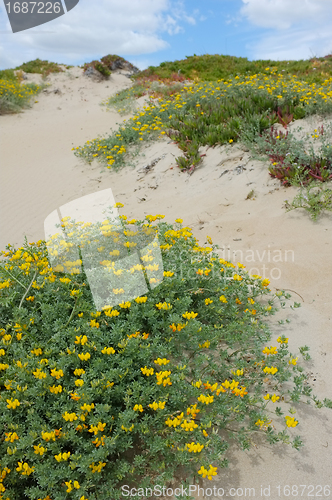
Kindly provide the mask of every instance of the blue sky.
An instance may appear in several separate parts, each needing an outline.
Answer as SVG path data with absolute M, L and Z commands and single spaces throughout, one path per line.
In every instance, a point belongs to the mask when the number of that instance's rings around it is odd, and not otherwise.
M 22 63 L 38 58 L 60 63 L 78 65 L 109 54 L 117 54 L 127 59 L 141 69 L 167 61 L 178 60 L 194 54 L 224 54 L 247 58 L 251 60 L 261 59 L 284 60 L 308 59 L 314 56 L 320 57 L 332 53 L 332 0 L 80 0 L 79 4 L 64 16 L 36 28 L 12 34 L 3 3 L 0 4 L 0 69 L 18 66 Z

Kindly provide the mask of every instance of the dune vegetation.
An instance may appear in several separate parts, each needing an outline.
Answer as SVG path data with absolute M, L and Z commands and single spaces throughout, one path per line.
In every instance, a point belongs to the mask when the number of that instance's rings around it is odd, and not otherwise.
M 299 432 L 301 411 L 309 404 L 332 409 L 331 399 L 320 400 L 314 393 L 306 370 L 309 346 L 299 346 L 296 353 L 289 350 L 288 317 L 299 306 L 284 289 L 271 292 L 269 280 L 247 272 L 244 265 L 219 258 L 218 248 L 208 235 L 202 246 L 181 218 L 166 224 L 163 214 L 147 215 L 144 220 L 129 219 L 123 213 L 115 222 L 111 215 L 95 225 L 63 218 L 51 242 L 40 241 L 15 248 L 9 243 L 0 258 L 0 500 L 92 500 L 124 498 L 123 487 L 136 487 L 135 499 L 143 497 L 138 488 L 192 483 L 201 478 L 211 480 L 228 464 L 227 452 L 235 444 L 244 451 L 250 449 L 263 436 L 269 446 L 278 443 L 300 450 L 304 443 Z M 313 130 L 311 138 L 315 148 L 305 148 L 286 128 L 292 120 L 332 112 L 332 77 L 329 58 L 321 58 L 321 74 L 312 76 L 310 61 L 290 62 L 290 74 L 286 62 L 251 62 L 217 56 L 194 57 L 174 63 L 166 63 L 138 74 L 132 87 L 104 103 L 121 110 L 138 96 L 146 94 L 151 99 L 142 110 L 138 110 L 108 137 L 93 139 L 73 149 L 76 155 L 90 163 L 95 159 L 111 169 L 124 168 L 134 149 L 144 142 L 169 136 L 184 154 L 176 159 L 179 168 L 193 174 L 200 161 L 200 147 L 245 144 L 256 154 L 268 158 L 270 174 L 286 185 L 299 185 L 310 190 L 310 198 L 296 199 L 299 207 L 311 201 L 310 212 L 317 218 L 320 208 L 331 209 L 330 183 L 332 158 L 328 129 Z M 1 101 L 28 93 L 16 105 L 22 109 L 40 89 L 26 85 L 11 70 L 0 74 L 2 88 Z M 91 277 L 102 273 L 112 278 L 101 289 L 117 300 L 95 307 Z M 152 242 L 140 252 L 139 262 L 133 261 L 141 236 Z M 225 74 L 218 73 L 215 57 L 225 61 Z M 96 256 L 99 267 L 87 266 L 89 259 Z M 147 293 L 137 293 L 139 283 L 146 285 Z M 44 66 L 30 62 L 23 70 Z M 283 318 L 278 318 L 280 309 L 288 309 Z M 278 122 L 286 132 L 272 129 Z
M 134 76 L 134 86 L 113 96 L 102 104 L 117 110 L 121 114 L 135 113 L 132 117 L 124 121 L 122 125 L 110 135 L 89 140 L 85 145 L 74 147 L 75 154 L 90 163 L 95 158 L 109 168 L 117 169 L 125 165 L 132 152 L 144 142 L 167 136 L 176 143 L 183 154 L 176 159 L 177 167 L 192 173 L 201 160 L 200 148 L 204 146 L 214 147 L 229 144 L 242 143 L 255 155 L 270 161 L 269 173 L 284 185 L 293 185 L 301 187 L 301 195 L 287 209 L 304 207 L 315 220 L 322 211 L 331 210 L 332 204 L 331 189 L 327 183 L 332 179 L 332 163 L 331 128 L 312 129 L 311 136 L 315 143 L 297 139 L 286 128 L 292 121 L 311 116 L 327 116 L 332 113 L 332 56 L 308 61 L 247 61 L 243 59 L 221 56 L 194 56 L 185 60 L 172 63 L 163 63 L 157 68 L 152 67 Z M 144 95 L 148 98 L 148 104 L 139 110 L 135 108 L 135 100 Z M 281 124 L 285 130 L 278 132 L 272 128 L 275 123 Z

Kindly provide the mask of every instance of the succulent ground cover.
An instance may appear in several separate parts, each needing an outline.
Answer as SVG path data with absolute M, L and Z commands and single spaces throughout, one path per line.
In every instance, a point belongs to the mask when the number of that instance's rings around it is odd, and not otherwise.
M 0 495 L 2 499 L 59 500 L 96 500 L 102 498 L 123 498 L 121 487 L 125 484 L 143 488 L 169 484 L 179 470 L 189 483 L 199 477 L 213 478 L 220 468 L 227 466 L 227 449 L 234 440 L 245 450 L 255 443 L 255 435 L 264 435 L 269 443 L 283 442 L 299 450 L 302 444 L 297 428 L 300 420 L 296 414 L 301 401 L 332 408 L 331 400 L 319 401 L 312 392 L 303 366 L 309 357 L 307 346 L 300 347 L 297 354 L 289 352 L 286 322 L 281 335 L 272 341 L 271 324 L 274 313 L 285 306 L 290 296 L 284 291 L 271 292 L 268 279 L 249 275 L 241 263 L 235 264 L 219 258 L 211 239 L 207 237 L 207 246 L 200 247 L 189 227 L 183 227 L 181 218 L 170 224 L 162 222 L 164 215 L 148 216 L 143 221 L 129 220 L 124 214 L 115 225 L 110 219 L 94 225 L 76 223 L 68 217 L 61 220 L 62 229 L 73 238 L 69 243 L 55 235 L 51 249 L 44 240 L 16 249 L 8 245 L 0 264 L 1 287 L 0 308 L 0 419 L 2 438 L 0 442 L 1 470 Z M 88 280 L 81 260 L 68 260 L 74 239 L 80 238 L 82 251 L 92 243 L 92 253 L 100 252 L 100 262 L 116 279 L 137 276 L 143 271 L 154 286 L 147 294 L 123 301 L 121 284 L 112 292 L 120 297 L 116 305 L 95 309 Z M 154 232 L 158 237 L 162 259 L 162 278 L 157 284 L 158 264 L 153 260 L 150 248 L 142 257 L 140 265 L 125 269 L 115 268 L 114 259 L 121 245 L 129 254 L 135 250 L 130 236 L 144 230 Z M 61 254 L 63 263 L 50 268 L 49 251 Z M 111 249 L 112 256 L 105 260 L 104 252 Z

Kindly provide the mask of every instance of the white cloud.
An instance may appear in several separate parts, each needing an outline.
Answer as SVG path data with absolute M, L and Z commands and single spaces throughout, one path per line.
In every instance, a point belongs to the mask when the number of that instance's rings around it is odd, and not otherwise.
M 261 34 L 259 41 L 245 44 L 250 59 L 294 60 L 303 59 L 308 59 L 314 56 L 320 57 L 332 52 L 332 36 L 331 32 L 332 0 L 242 0 L 243 4 L 239 14 L 253 25 L 270 30 Z
M 332 4 L 331 0 L 241 0 L 244 4 L 240 12 L 244 16 L 254 25 L 266 28 L 271 28 L 283 30 L 288 29 L 295 24 L 305 21 L 310 21 L 314 30 L 317 25 L 331 23 L 332 15 Z
M 3 33 L 0 54 L 5 55 L 1 64 L 1 68 L 17 66 L 23 62 L 37 58 L 51 60 L 68 64 L 83 59 L 87 61 L 107 54 L 132 55 L 149 54 L 168 48 L 170 44 L 163 38 L 163 34 L 176 35 L 185 29 L 181 26 L 185 23 L 194 24 L 195 20 L 193 16 L 187 15 L 182 2 L 167 0 L 114 0 L 101 0 L 97 2 L 89 0 L 80 0 L 79 4 L 67 14 L 51 22 L 36 28 L 18 33 L 12 34 L 6 16 L 4 8 L 0 7 L 1 20 L 0 29 Z
M 250 59 L 293 60 L 308 59 L 314 57 L 321 57 L 332 52 L 332 40 L 330 27 L 321 28 L 318 33 L 311 31 L 306 26 L 299 29 L 295 29 L 283 34 L 278 33 L 264 36 L 258 42 L 246 44 L 246 47 L 251 54 Z

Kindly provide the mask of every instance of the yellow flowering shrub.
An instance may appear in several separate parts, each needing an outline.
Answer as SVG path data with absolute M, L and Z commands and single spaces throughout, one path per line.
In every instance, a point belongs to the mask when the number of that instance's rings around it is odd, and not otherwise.
M 0 485 L 3 498 L 16 499 L 47 500 L 122 498 L 119 482 L 139 479 L 141 485 L 168 484 L 181 464 L 188 480 L 194 475 L 212 479 L 220 468 L 226 466 L 229 440 L 220 441 L 218 430 L 226 430 L 237 422 L 243 429 L 237 436 L 240 446 L 247 450 L 257 430 L 265 435 L 270 442 L 290 442 L 296 449 L 301 446 L 300 438 L 293 432 L 301 420 L 290 415 L 293 411 L 287 404 L 304 399 L 314 399 L 317 406 L 332 406 L 329 400 L 319 401 L 312 395 L 299 359 L 288 351 L 288 337 L 281 335 L 274 347 L 270 342 L 272 334 L 264 319 L 276 312 L 275 302 L 289 298 L 285 292 L 274 296 L 262 278 L 250 276 L 242 266 L 233 264 L 218 258 L 212 247 L 199 248 L 189 228 L 183 228 L 179 219 L 173 226 L 150 216 L 144 221 L 134 221 L 138 228 L 154 226 L 161 247 L 164 269 L 163 280 L 146 294 L 96 311 L 85 273 L 72 272 L 80 263 L 66 263 L 68 270 L 56 271 L 49 265 L 47 245 L 42 241 L 16 249 L 8 245 L 0 263 L 0 281 L 7 284 L 0 291 Z M 104 236 L 96 243 L 94 236 L 101 228 L 86 227 L 96 251 L 107 246 L 109 236 Z M 33 282 L 35 300 L 25 301 Z M 123 219 L 123 227 L 134 231 L 133 224 Z M 299 349 L 306 358 L 307 347 Z M 149 259 L 143 266 L 155 266 Z M 30 266 L 23 271 L 21 266 L 27 262 Z M 72 231 L 71 222 L 67 220 L 67 228 Z M 255 306 L 255 319 L 250 307 Z M 105 265 L 112 270 L 112 262 Z M 114 287 L 121 289 L 120 281 Z M 137 251 L 128 247 L 127 252 Z

